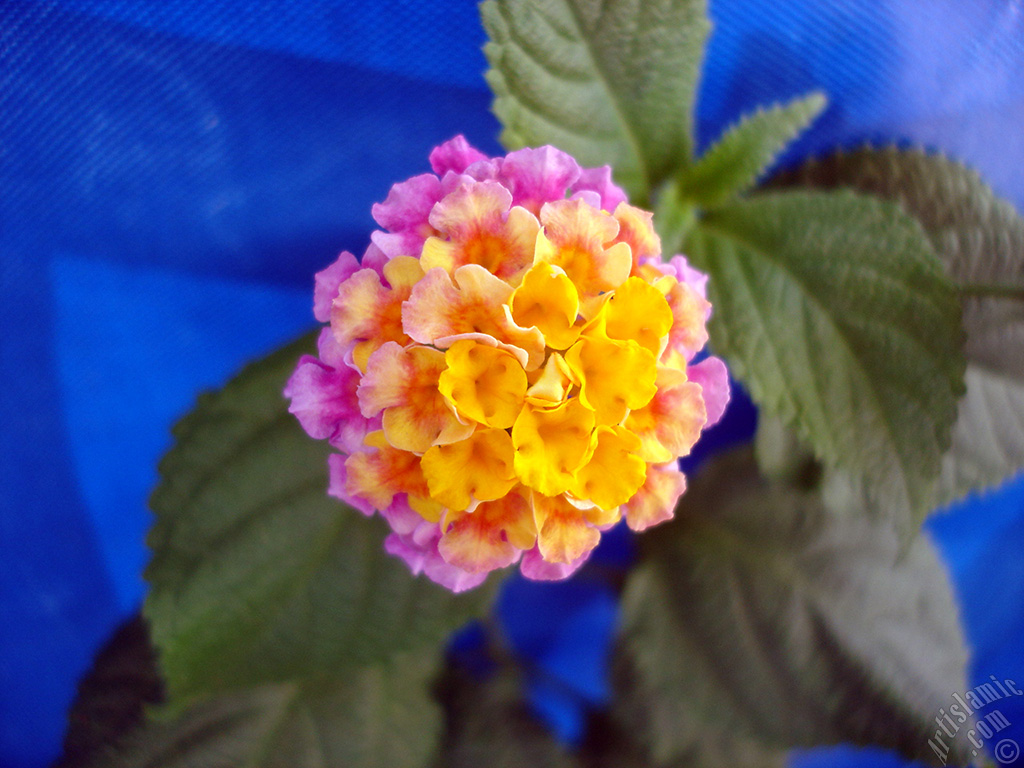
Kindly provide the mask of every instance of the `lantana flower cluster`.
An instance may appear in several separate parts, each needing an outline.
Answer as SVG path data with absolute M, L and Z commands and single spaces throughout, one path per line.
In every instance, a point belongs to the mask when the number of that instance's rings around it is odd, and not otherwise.
M 317 356 L 303 356 L 285 390 L 293 412 L 310 436 L 331 442 L 329 493 L 368 515 L 380 512 L 393 529 L 384 546 L 419 572 L 457 592 L 478 585 L 491 570 L 519 562 L 523 575 L 536 579 L 563 579 L 583 563 L 606 530 L 623 519 L 637 531 L 669 519 L 686 482 L 677 460 L 688 453 L 704 428 L 718 420 L 728 399 L 728 380 L 723 362 L 711 356 L 692 363 L 707 340 L 706 278 L 679 256 L 663 263 L 651 214 L 629 205 L 607 168 L 583 169 L 568 155 L 552 147 L 525 149 L 489 159 L 458 136 L 430 153 L 433 172 L 398 183 L 372 212 L 380 227 L 360 261 L 347 252 L 315 278 L 314 315 L 324 323 Z

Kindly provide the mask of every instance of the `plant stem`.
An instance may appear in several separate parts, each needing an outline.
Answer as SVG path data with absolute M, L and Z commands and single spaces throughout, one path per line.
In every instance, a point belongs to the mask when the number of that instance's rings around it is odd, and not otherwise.
M 697 220 L 697 212 L 692 203 L 681 200 L 676 182 L 669 182 L 661 191 L 654 214 L 654 221 L 661 237 L 663 258 L 668 259 L 682 250 L 686 236 Z

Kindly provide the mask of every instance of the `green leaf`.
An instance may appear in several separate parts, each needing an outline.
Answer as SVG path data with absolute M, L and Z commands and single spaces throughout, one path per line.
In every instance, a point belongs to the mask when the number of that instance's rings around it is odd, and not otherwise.
M 487 608 L 491 591 L 485 587 L 457 596 L 421 577 L 413 577 L 403 562 L 384 553 L 382 542 L 388 527 L 378 518 L 369 519 L 328 496 L 327 445 L 308 437 L 288 412 L 281 391 L 301 352 L 314 346 L 310 337 L 247 368 L 221 391 L 201 398 L 198 408 L 175 428 L 177 443 L 160 464 L 162 480 L 151 500 L 157 520 L 148 540 L 154 555 L 146 574 L 151 586 L 145 607 L 172 699 L 259 683 L 347 676 L 350 669 L 385 662 L 398 652 L 418 650 L 431 657 L 452 631 Z
M 315 684 L 280 683 L 236 691 L 198 703 L 174 718 L 154 721 L 133 735 L 124 748 L 101 763 L 109 768 L 216 768 L 288 766 L 292 768 L 422 768 L 429 765 L 436 751 L 441 712 L 426 692 L 428 679 L 435 669 L 416 658 L 403 658 L 384 665 L 366 666 L 334 681 Z
M 940 501 L 952 501 L 974 488 L 994 486 L 1024 467 L 1024 221 L 1009 203 L 998 198 L 975 172 L 950 159 L 916 150 L 888 149 L 867 148 L 814 161 L 775 180 L 774 184 L 801 185 L 823 188 L 847 187 L 897 201 L 908 213 L 919 220 L 954 280 L 966 289 L 961 294 L 964 326 L 967 332 L 967 393 L 961 400 L 951 449 L 944 458 L 940 487 Z
M 495 95 L 493 109 L 504 127 L 502 141 L 508 148 L 552 144 L 570 153 L 584 166 L 612 165 L 616 181 L 625 187 L 635 205 L 645 205 L 653 188 L 689 161 L 692 152 L 693 108 L 702 54 L 709 27 L 706 15 L 706 0 L 488 0 L 481 5 L 482 20 L 490 38 L 484 49 L 491 67 L 486 77 Z
M 702 691 L 683 693 L 676 685 L 694 686 L 694 679 L 706 673 L 695 669 L 692 676 L 679 674 L 680 661 L 672 658 L 666 680 L 655 683 L 653 671 L 640 666 L 645 659 L 627 645 L 620 645 L 614 652 L 611 667 L 613 693 L 611 717 L 621 732 L 627 732 L 643 744 L 642 756 L 635 764 L 649 768 L 785 768 L 789 763 L 785 748 L 758 740 L 730 723 L 723 727 L 718 724 L 718 717 L 728 717 L 725 707 L 720 702 L 709 701 Z M 666 633 L 665 637 L 644 637 L 645 642 L 669 643 L 674 640 Z M 637 624 L 638 632 L 647 632 L 643 625 Z M 656 596 L 655 600 L 671 599 L 671 596 Z M 649 589 L 642 581 L 636 589 Z M 699 688 L 706 688 L 708 683 L 698 683 Z M 677 718 L 670 725 L 669 718 Z
M 617 682 L 626 704 L 622 713 L 647 740 L 657 765 L 685 757 L 689 766 L 754 765 L 776 762 L 782 749 L 849 742 L 893 748 L 912 759 L 941 764 L 927 742 L 935 737 L 937 715 L 966 684 L 967 656 L 949 579 L 932 545 L 922 534 L 906 549 L 892 529 L 862 515 L 842 517 L 823 514 L 819 496 L 759 478 L 749 450 L 724 457 L 698 475 L 679 506 L 675 520 L 645 542 L 645 560 L 629 577 L 623 599 Z M 968 752 L 965 727 L 949 761 L 961 761 Z
M 820 486 L 822 469 L 809 448 L 799 439 L 794 431 L 783 423 L 779 418 L 762 412 L 759 416 L 753 445 L 754 453 L 761 474 L 771 480 L 782 481 L 805 490 L 812 490 Z
M 536 718 L 522 699 L 524 688 L 521 677 L 513 668 L 501 668 L 484 680 L 467 671 L 454 668 L 449 670 L 441 685 L 441 695 L 447 704 L 448 730 L 438 764 L 439 768 L 525 768 L 572 768 L 579 764 Z
M 931 508 L 942 454 L 948 447 L 964 370 L 958 306 L 953 288 L 919 226 L 894 204 L 848 192 L 774 192 L 757 195 L 707 213 L 690 235 L 685 250 L 695 265 L 711 274 L 709 293 L 715 309 L 709 328 L 713 345 L 750 389 L 761 408 L 791 424 L 825 462 L 862 475 L 891 502 L 884 510 L 908 538 Z
M 95 762 L 113 746 L 121 743 L 125 736 L 143 723 L 146 708 L 163 702 L 163 685 L 158 672 L 155 654 L 149 639 L 148 629 L 141 616 L 137 615 L 121 625 L 95 656 L 92 666 L 79 682 L 77 694 L 69 713 L 62 758 L 53 764 L 53 768 L 81 768 Z
M 828 103 L 823 93 L 813 93 L 785 104 L 759 110 L 743 119 L 728 131 L 690 168 L 684 169 L 679 178 L 680 193 L 683 198 L 706 207 L 717 206 L 748 190 L 771 165 L 782 151 L 811 123 Z

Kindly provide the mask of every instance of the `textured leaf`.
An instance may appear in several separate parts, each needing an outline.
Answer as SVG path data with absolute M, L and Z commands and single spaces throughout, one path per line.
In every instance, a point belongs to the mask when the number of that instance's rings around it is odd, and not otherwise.
M 884 509 L 908 538 L 933 505 L 935 480 L 942 455 L 948 447 L 964 370 L 956 295 L 918 224 L 890 203 L 848 192 L 774 192 L 758 195 L 707 213 L 688 238 L 686 251 L 697 266 L 710 273 L 710 297 L 715 309 L 710 326 L 712 342 L 766 411 L 793 425 L 825 462 L 862 475 L 891 502 Z
M 53 768 L 80 768 L 95 762 L 129 733 L 142 724 L 146 707 L 160 703 L 163 699 L 163 685 L 157 669 L 155 654 L 149 639 L 148 628 L 139 615 L 120 626 L 96 656 L 92 667 L 79 683 L 77 695 L 68 716 L 68 727 L 63 746 L 63 755 Z
M 635 204 L 645 204 L 651 190 L 689 160 L 692 149 L 692 112 L 703 48 L 709 28 L 705 0 L 489 0 L 481 5 L 481 15 L 491 41 L 484 48 L 491 67 L 487 77 L 495 96 L 493 108 L 504 127 L 502 142 L 510 148 L 552 144 L 570 153 L 584 166 L 612 165 L 617 182 L 626 188 Z
M 752 752 L 759 744 L 767 764 L 777 759 L 779 750 L 846 741 L 895 748 L 912 760 L 937 761 L 927 741 L 935 736 L 937 711 L 966 685 L 967 655 L 948 578 L 932 545 L 922 534 L 906 549 L 891 528 L 860 515 L 841 517 L 823 514 L 818 496 L 758 478 L 749 450 L 725 457 L 700 474 L 682 500 L 675 520 L 648 541 L 645 561 L 630 577 L 624 594 L 618 682 L 628 704 L 624 712 L 648 738 L 657 765 L 687 757 L 689 766 L 758 764 Z M 950 759 L 963 758 L 966 741 Z
M 364 667 L 330 683 L 310 684 L 281 683 L 237 691 L 199 703 L 174 719 L 154 721 L 134 735 L 121 751 L 101 764 L 114 768 L 233 768 L 244 765 L 253 768 L 287 767 L 292 768 L 420 768 L 430 764 L 436 749 L 442 713 L 426 692 L 426 681 L 435 669 L 421 666 L 419 660 L 406 658 L 390 664 Z
M 613 658 L 611 674 L 614 693 L 612 716 L 622 730 L 644 743 L 645 749 L 636 764 L 645 768 L 784 768 L 788 765 L 787 752 L 783 747 L 760 741 L 731 724 L 726 729 L 717 724 L 722 704 L 708 700 L 698 691 L 696 695 L 674 688 L 677 683 L 692 686 L 693 680 L 677 675 L 678 670 L 673 666 L 671 678 L 655 684 L 652 670 L 642 668 L 631 647 L 618 648 Z M 659 637 L 657 643 L 672 641 Z M 670 726 L 667 718 L 676 718 Z M 647 631 L 638 625 L 641 632 Z
M 772 164 L 778 156 L 815 118 L 827 104 L 824 94 L 814 93 L 783 105 L 759 110 L 743 119 L 723 135 L 700 159 L 697 163 L 680 174 L 680 193 L 683 198 L 707 207 L 719 205 L 748 190 Z
M 486 679 L 478 679 L 466 671 L 452 668 L 442 683 L 442 698 L 447 701 L 448 731 L 438 764 L 439 768 L 477 768 L 482 765 L 491 768 L 572 768 L 578 763 L 536 718 L 522 699 L 523 687 L 520 677 L 507 669 L 493 673 Z
M 895 200 L 921 223 L 956 283 L 974 287 L 1001 286 L 1016 288 L 1016 298 L 980 290 L 962 295 L 963 322 L 967 333 L 967 393 L 961 400 L 951 449 L 943 460 L 940 501 L 951 501 L 973 488 L 993 486 L 1024 467 L 1024 221 L 1009 203 L 998 198 L 976 173 L 951 159 L 914 150 L 867 148 L 811 162 L 774 180 L 774 184 L 796 184 L 824 188 L 847 187 Z
M 404 563 L 384 553 L 382 543 L 387 528 L 378 518 L 370 519 L 327 496 L 326 445 L 308 438 L 287 410 L 281 391 L 301 352 L 313 345 L 309 338 L 249 367 L 218 393 L 201 397 L 198 408 L 175 428 L 177 443 L 160 465 L 162 480 L 151 501 L 158 518 L 149 538 L 154 557 L 146 573 L 152 587 L 145 608 L 172 698 L 252 684 L 348 674 L 349 668 L 382 662 L 401 650 L 421 649 L 432 655 L 448 634 L 485 608 L 490 594 L 486 588 L 455 596 L 422 577 L 412 577 Z
M 821 485 L 822 467 L 806 444 L 799 439 L 794 430 L 786 426 L 779 418 L 762 412 L 759 416 L 753 445 L 754 453 L 761 474 L 768 479 L 782 481 L 804 490 L 813 490 Z

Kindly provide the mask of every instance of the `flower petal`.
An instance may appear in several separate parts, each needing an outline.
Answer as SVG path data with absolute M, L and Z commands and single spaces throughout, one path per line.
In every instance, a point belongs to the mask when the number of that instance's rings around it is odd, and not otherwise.
M 560 354 L 553 351 L 548 357 L 543 368 L 535 370 L 529 380 L 531 384 L 526 393 L 525 401 L 537 409 L 548 409 L 557 407 L 563 403 L 570 388 L 573 383 L 571 370 Z
M 690 380 L 702 387 L 702 396 L 706 406 L 707 418 L 705 429 L 715 425 L 723 414 L 730 398 L 730 386 L 728 372 L 723 361 L 719 358 L 711 356 L 695 365 L 688 367 L 687 374 Z
M 620 203 L 626 202 L 627 198 L 625 192 L 612 182 L 612 171 L 610 166 L 605 165 L 601 167 L 582 170 L 578 179 L 569 189 L 570 193 L 589 191 L 596 192 L 600 198 L 600 208 L 607 212 L 614 212 Z
M 469 340 L 462 340 L 454 343 L 443 355 L 447 366 L 441 374 L 437 386 L 440 392 L 460 415 L 493 428 L 506 429 L 513 425 L 523 405 L 527 387 L 527 377 L 520 362 L 508 351 Z
M 657 370 L 654 356 L 634 341 L 621 341 L 604 338 L 585 336 L 566 352 L 565 359 L 573 373 L 581 382 L 580 399 L 585 406 L 595 412 L 596 424 L 620 424 L 630 409 L 638 409 L 646 405 L 657 392 L 656 381 Z
M 706 321 L 710 311 L 710 304 L 690 285 L 680 282 L 674 276 L 667 276 L 657 280 L 654 285 L 664 296 L 672 312 L 673 320 L 665 355 L 675 352 L 689 360 L 704 347 L 708 339 Z
M 522 495 L 513 492 L 498 500 L 481 503 L 470 513 L 457 514 L 455 520 L 443 534 L 439 544 L 439 551 L 448 562 L 470 572 L 487 571 L 507 566 L 519 558 L 523 549 L 533 548 L 536 538 L 536 532 L 532 509 L 529 502 Z
M 479 586 L 486 578 L 487 572 L 470 573 L 445 561 L 438 549 L 441 534 L 438 525 L 425 523 L 413 533 L 404 535 L 392 532 L 385 540 L 384 547 L 387 552 L 404 560 L 413 574 L 424 573 L 428 578 L 453 592 L 457 593 Z
M 523 576 L 528 579 L 539 581 L 551 581 L 564 580 L 577 571 L 586 561 L 589 557 L 589 552 L 572 562 L 568 563 L 553 563 L 545 560 L 537 546 L 525 553 L 520 563 L 520 569 Z
M 628 525 L 632 530 L 639 531 L 672 518 L 676 504 L 686 488 L 685 475 L 678 470 L 676 462 L 649 466 L 644 484 L 638 491 L 622 508 Z
M 444 353 L 429 347 L 414 346 L 402 347 L 394 342 L 387 342 L 371 355 L 357 393 L 361 413 L 370 418 L 383 410 L 383 429 L 385 437 L 391 445 L 402 450 L 423 453 L 436 443 L 465 439 L 473 430 L 473 426 L 461 423 L 438 389 L 438 379 L 446 366 Z
M 328 458 L 329 478 L 328 495 L 339 499 L 367 516 L 372 516 L 375 510 L 374 505 L 367 500 L 350 494 L 347 489 L 348 482 L 347 457 L 341 454 L 331 453 Z
M 372 269 L 383 277 L 385 264 L 392 258 L 386 254 L 371 242 L 360 260 L 361 267 Z
M 440 179 L 432 174 L 422 174 L 393 185 L 385 201 L 372 206 L 371 213 L 375 221 L 383 227 L 393 233 L 409 233 L 418 236 L 420 245 L 428 237 L 435 233 L 428 220 L 430 213 L 434 206 L 442 197 L 442 189 Z M 418 250 L 414 253 L 407 253 L 403 255 L 418 255 Z
M 340 286 L 331 311 L 331 326 L 338 344 L 344 349 L 352 349 L 356 365 L 364 371 L 369 356 L 388 340 L 404 346 L 410 340 L 402 328 L 402 303 L 410 296 L 413 286 L 424 275 L 417 260 L 410 257 L 397 257 L 384 264 L 384 276 L 389 286 L 384 285 L 376 271 L 366 268 L 358 270 Z
M 546 202 L 564 199 L 569 188 L 580 177 L 581 168 L 570 155 L 552 146 L 545 146 L 538 148 L 525 148 L 511 152 L 502 161 L 497 178 L 511 191 L 514 205 L 522 206 L 536 215 Z
M 338 292 L 339 286 L 361 268 L 359 262 L 351 252 L 343 251 L 336 261 L 315 275 L 314 300 L 314 318 L 321 323 L 329 322 L 331 313 L 331 305 Z
M 702 298 L 706 298 L 706 286 L 708 279 L 708 275 L 692 267 L 684 255 L 678 254 L 666 262 L 659 257 L 652 257 L 642 260 L 643 264 L 654 266 L 660 273 L 675 277 L 679 282 L 689 286 Z
M 570 492 L 577 498 L 591 501 L 603 510 L 612 510 L 627 502 L 644 482 L 647 464 L 637 455 L 641 444 L 640 439 L 624 427 L 598 426 L 593 433 L 588 460 L 576 474 Z M 604 520 L 598 524 L 607 525 L 609 520 Z
M 477 264 L 498 277 L 515 284 L 532 263 L 540 224 L 534 215 L 520 207 L 511 207 L 512 195 L 505 187 L 492 180 L 460 186 L 437 203 L 430 215 L 430 224 L 441 234 L 424 243 L 422 258 L 425 271 L 439 266 L 451 274 L 462 265 Z
M 604 331 L 610 339 L 633 340 L 656 356 L 660 355 L 663 347 L 663 340 L 673 325 L 673 313 L 664 297 L 657 289 L 639 277 L 628 278 L 610 297 L 603 308 Z
M 366 449 L 352 454 L 345 460 L 345 474 L 344 493 L 350 498 L 355 498 L 369 503 L 374 508 L 380 510 L 389 506 L 397 493 L 407 493 L 410 506 L 427 519 L 440 520 L 441 506 L 430 497 L 430 491 L 420 465 L 420 457 L 415 454 L 395 448 L 388 443 L 381 430 L 369 434 L 366 439 Z
M 401 534 L 409 533 L 415 530 L 424 523 L 424 517 L 409 505 L 407 494 L 396 494 L 390 505 L 383 509 L 379 510 L 394 532 Z
M 629 276 L 632 266 L 632 256 L 628 244 L 612 242 L 619 231 L 619 224 L 613 217 L 577 199 L 551 202 L 544 205 L 539 215 L 544 229 L 537 239 L 536 260 L 548 262 L 562 268 L 574 283 L 581 296 L 588 296 L 615 289 Z
M 572 505 L 562 496 L 548 496 L 534 492 L 533 499 L 534 516 L 538 533 L 538 547 L 544 559 L 554 563 L 571 563 L 585 557 L 599 542 L 600 532 L 587 523 L 581 512 Z
M 553 496 L 563 493 L 571 486 L 574 475 L 583 462 L 590 447 L 590 438 L 594 425 L 594 413 L 574 397 L 555 409 L 539 409 L 528 404 L 524 406 L 512 429 L 512 441 L 515 449 L 514 464 L 516 474 L 525 485 L 543 494 Z
M 431 447 L 422 457 L 422 470 L 432 498 L 449 509 L 459 511 L 467 509 L 476 501 L 492 501 L 506 495 L 517 483 L 513 465 L 513 448 L 511 439 L 504 429 L 479 429 L 467 439 L 453 443 Z
M 632 258 L 632 274 L 638 274 L 643 260 L 653 257 L 658 257 L 661 252 L 661 243 L 653 225 L 653 214 L 635 207 L 624 202 L 615 207 L 613 215 L 620 227 L 616 242 L 626 242 L 630 247 Z
M 576 324 L 579 308 L 579 297 L 575 286 L 562 269 L 545 262 L 539 262 L 529 269 L 512 295 L 510 303 L 513 320 L 523 328 L 537 327 L 543 335 L 547 346 L 553 349 L 563 350 L 574 344 L 581 330 Z
M 327 439 L 337 448 L 347 451 L 358 450 L 371 426 L 371 421 L 363 416 L 358 407 L 356 392 L 359 381 L 359 373 L 346 366 L 332 368 L 314 357 L 306 355 L 301 359 L 284 390 L 284 396 L 290 399 L 289 412 L 295 415 L 306 432 L 315 439 Z
M 632 411 L 626 419 L 625 426 L 636 434 L 643 443 L 638 455 L 646 461 L 663 463 L 688 454 L 698 438 L 707 421 L 705 402 L 699 385 L 686 380 L 686 375 L 677 370 L 659 367 L 658 371 L 657 392 L 650 402 L 642 408 Z
M 433 269 L 415 287 L 403 308 L 403 322 L 406 333 L 417 342 L 445 348 L 455 341 L 454 337 L 466 334 L 482 334 L 523 351 L 527 358 L 525 369 L 530 370 L 542 364 L 544 351 L 544 340 L 540 330 L 522 328 L 515 324 L 507 307 L 512 291 L 509 285 L 477 265 L 466 265 L 455 271 L 455 284 L 443 269 Z
M 429 161 L 432 169 L 439 176 L 443 176 L 450 171 L 461 175 L 473 163 L 488 159 L 485 155 L 471 146 L 464 136 L 460 134 L 436 147 L 430 152 Z

